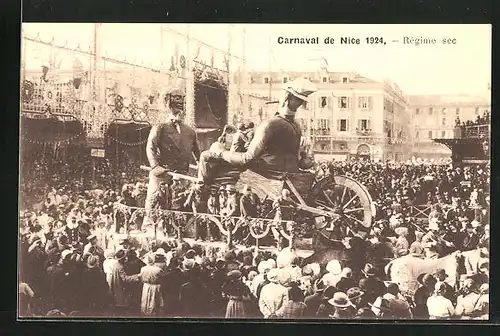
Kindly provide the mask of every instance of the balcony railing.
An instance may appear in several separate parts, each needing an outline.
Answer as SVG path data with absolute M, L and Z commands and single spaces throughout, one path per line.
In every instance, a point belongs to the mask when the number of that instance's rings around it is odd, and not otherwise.
M 479 125 L 463 126 L 455 127 L 454 132 L 454 138 L 458 139 L 473 138 L 488 138 L 490 134 L 491 129 L 491 125 L 489 124 L 482 124 L 484 125 Z

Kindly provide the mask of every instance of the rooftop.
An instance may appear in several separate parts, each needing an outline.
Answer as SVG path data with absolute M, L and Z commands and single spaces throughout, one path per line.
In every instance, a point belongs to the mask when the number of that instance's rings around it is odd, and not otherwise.
M 490 105 L 489 100 L 483 97 L 474 96 L 465 94 L 459 94 L 457 95 L 408 95 L 410 105 L 418 106 L 437 105 L 454 105 L 458 104 L 479 105 Z

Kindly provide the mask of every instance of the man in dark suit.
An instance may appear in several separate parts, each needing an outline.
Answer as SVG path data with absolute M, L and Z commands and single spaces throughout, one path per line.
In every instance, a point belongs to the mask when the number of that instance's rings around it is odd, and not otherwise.
M 185 94 L 182 90 L 175 88 L 168 91 L 164 98 L 167 109 L 168 117 L 168 121 L 152 127 L 147 141 L 146 152 L 151 168 L 149 176 L 149 182 L 145 204 L 146 210 L 151 210 L 152 203 L 154 199 L 155 194 L 158 190 L 162 181 L 166 181 L 169 177 L 165 172 L 170 171 L 186 174 L 188 171 L 190 162 L 197 160 L 200 154 L 195 130 L 182 122 L 183 111 Z

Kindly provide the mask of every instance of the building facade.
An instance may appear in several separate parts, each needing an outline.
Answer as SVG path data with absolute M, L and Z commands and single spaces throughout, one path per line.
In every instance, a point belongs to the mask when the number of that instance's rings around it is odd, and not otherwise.
M 408 113 L 407 99 L 397 85 L 389 82 L 378 82 L 355 73 L 329 72 L 325 69 L 315 72 L 249 72 L 246 90 L 250 98 L 248 112 L 244 118 L 258 122 L 272 116 L 279 109 L 277 104 L 266 104 L 266 100 L 277 101 L 282 92 L 281 87 L 285 82 L 304 76 L 316 84 L 317 90 L 298 111 L 296 117 L 302 128 L 303 133 L 311 142 L 317 159 L 332 159 L 343 160 L 354 157 L 372 160 L 408 160 L 411 147 L 411 117 Z
M 485 112 L 491 111 L 491 103 L 485 98 L 463 95 L 409 95 L 409 109 L 412 116 L 413 143 L 412 156 L 430 159 L 450 158 L 451 154 L 451 150 L 444 145 L 434 142 L 433 139 L 450 139 L 454 137 L 453 131 L 458 118 L 461 123 L 469 120 L 474 121 Z

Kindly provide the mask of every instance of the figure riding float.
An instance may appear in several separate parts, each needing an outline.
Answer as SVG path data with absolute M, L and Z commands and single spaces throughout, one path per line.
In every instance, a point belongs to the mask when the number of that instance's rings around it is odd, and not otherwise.
M 175 177 L 192 182 L 189 204 L 194 215 L 188 222 L 197 224 L 200 216 L 211 221 L 218 226 L 222 233 L 228 236 L 228 244 L 232 244 L 232 235 L 245 226 L 257 241 L 271 231 L 280 248 L 284 237 L 291 243 L 296 233 L 304 231 L 315 240 L 316 249 L 325 250 L 342 241 L 343 247 L 345 237 L 363 237 L 369 232 L 375 210 L 370 196 L 365 187 L 349 177 L 327 174 L 318 180 L 309 170 L 315 163 L 301 145 L 301 130 L 294 117 L 298 109 L 316 89 L 310 81 L 303 77 L 285 84 L 279 102 L 279 113 L 258 126 L 245 152 L 226 150 L 224 145 L 226 134 L 232 130 L 227 125 L 220 137 L 210 148 L 199 155 L 198 177 L 187 175 L 190 160 L 199 153 L 195 131 L 181 122 L 184 95 L 178 90 L 173 90 L 165 97 L 169 111 L 169 122 L 153 127 L 148 140 L 147 153 L 151 168 L 142 167 L 150 171 L 150 184 L 147 195 L 155 193 L 160 181 Z M 269 199 L 272 205 L 269 213 L 259 213 L 257 218 L 250 216 L 255 214 L 255 209 L 238 209 L 252 202 L 238 202 L 236 198 L 231 196 L 231 191 L 242 190 L 244 186 L 261 199 Z M 147 201 L 146 210 L 150 212 L 149 205 Z M 258 228 L 263 228 L 259 234 Z

